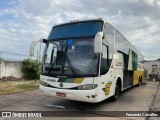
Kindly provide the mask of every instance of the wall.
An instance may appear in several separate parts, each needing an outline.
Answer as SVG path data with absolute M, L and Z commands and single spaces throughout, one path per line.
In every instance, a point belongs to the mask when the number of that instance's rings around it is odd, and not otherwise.
M 154 73 L 158 78 L 156 79 L 160 79 L 160 60 L 155 60 L 153 61 L 143 61 L 145 72 L 146 70 L 146 74 L 145 78 L 148 79 L 153 79 L 154 74 L 153 76 Z M 155 73 L 152 72 L 152 65 L 157 65 L 157 72 Z M 149 76 L 151 73 L 152 77 L 149 77 Z
M 5 77 L 12 76 L 18 78 L 22 78 L 23 76 L 23 74 L 21 70 L 22 62 L 18 61 L 8 61 L 0 60 L 0 79 L 1 77 Z

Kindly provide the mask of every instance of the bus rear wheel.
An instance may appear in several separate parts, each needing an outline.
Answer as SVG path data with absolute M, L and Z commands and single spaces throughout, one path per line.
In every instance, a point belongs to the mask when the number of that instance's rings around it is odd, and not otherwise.
M 115 91 L 115 95 L 111 97 L 112 102 L 113 101 L 117 101 L 119 97 L 120 93 L 120 85 L 118 81 L 116 84 Z
M 138 86 L 140 86 L 142 82 L 142 77 L 139 77 L 139 81 L 137 85 Z

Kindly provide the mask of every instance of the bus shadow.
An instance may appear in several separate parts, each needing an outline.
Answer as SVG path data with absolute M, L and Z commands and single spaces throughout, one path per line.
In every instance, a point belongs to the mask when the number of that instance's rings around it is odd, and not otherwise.
M 79 110 L 84 110 L 82 111 L 87 110 L 85 111 L 98 110 L 96 109 L 107 104 L 111 102 L 111 100 L 109 99 L 107 99 L 101 102 L 97 103 L 91 103 L 76 101 L 64 99 L 57 99 L 55 102 L 55 100 L 53 101 L 49 100 L 48 103 L 49 104 L 45 107 L 53 108 L 54 110 L 55 106 L 57 108 L 64 108 L 60 110 L 66 110 L 64 111 L 69 110 L 74 110 L 72 111 Z
M 125 94 L 132 91 L 133 90 L 137 88 L 138 90 L 141 87 L 143 87 L 147 84 L 146 83 L 142 83 L 140 87 L 139 87 L 135 86 L 127 89 L 123 91 L 119 97 L 120 98 L 116 101 L 114 102 L 110 99 L 112 98 L 109 98 L 105 100 L 98 103 L 91 103 L 76 101 L 69 100 L 63 99 L 57 99 L 53 101 L 50 101 L 50 105 L 52 105 L 48 107 L 52 108 L 53 106 L 53 108 L 57 107 L 62 108 L 66 108 L 62 110 L 78 110 L 89 111 L 100 110 L 101 107 L 106 106 L 112 104 L 118 104 L 116 103 L 122 100 L 122 99 L 126 99 L 122 97 L 124 97 L 124 93 Z
M 136 88 L 138 88 L 143 87 L 147 85 L 147 83 L 141 83 L 141 85 L 140 86 L 136 85 L 132 87 L 125 89 L 127 90 L 122 91 L 121 95 L 122 94 L 128 92 Z

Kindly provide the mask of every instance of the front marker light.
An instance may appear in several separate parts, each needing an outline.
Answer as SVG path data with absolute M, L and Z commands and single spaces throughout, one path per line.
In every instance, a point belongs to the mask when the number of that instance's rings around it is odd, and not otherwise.
M 82 85 L 77 88 L 80 90 L 90 90 L 94 89 L 99 85 L 95 84 L 89 84 L 85 85 Z

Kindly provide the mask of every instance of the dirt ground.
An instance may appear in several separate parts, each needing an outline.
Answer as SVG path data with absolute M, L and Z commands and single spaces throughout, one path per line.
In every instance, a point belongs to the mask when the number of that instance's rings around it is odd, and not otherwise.
M 43 95 L 39 90 L 36 90 L 28 92 L 14 94 L 10 95 L 6 95 L 0 96 L 0 111 L 42 111 L 48 112 L 51 111 L 65 111 L 72 111 L 79 110 L 79 112 L 95 111 L 94 112 L 90 117 L 79 116 L 75 117 L 66 117 L 69 115 L 65 114 L 62 114 L 61 118 L 56 116 L 52 117 L 32 118 L 8 118 L 0 117 L 0 120 L 19 120 L 23 119 L 28 120 L 40 119 L 45 120 L 51 120 L 56 119 L 60 120 L 64 119 L 68 120 L 73 119 L 79 120 L 83 119 L 88 120 L 93 119 L 106 120 L 107 118 L 110 120 L 124 120 L 122 119 L 129 120 L 143 120 L 147 119 L 152 120 L 156 119 L 158 120 L 158 118 L 150 117 L 132 117 L 112 116 L 112 117 L 105 115 L 100 115 L 99 117 L 95 117 L 95 114 L 99 114 L 98 110 L 99 111 L 143 111 L 156 110 L 160 110 L 160 90 L 159 83 L 157 82 L 147 82 L 143 83 L 140 87 L 134 87 L 127 90 L 122 93 L 119 99 L 115 102 L 111 102 L 110 100 L 106 100 L 102 102 L 96 104 L 90 103 L 86 103 L 68 100 L 57 98 L 55 98 L 48 96 Z

